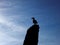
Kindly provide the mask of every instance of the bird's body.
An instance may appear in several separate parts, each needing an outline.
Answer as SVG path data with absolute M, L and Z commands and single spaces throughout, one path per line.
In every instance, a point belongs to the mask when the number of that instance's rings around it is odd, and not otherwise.
M 34 18 L 33 23 L 36 24 L 37 24 L 37 22 Z

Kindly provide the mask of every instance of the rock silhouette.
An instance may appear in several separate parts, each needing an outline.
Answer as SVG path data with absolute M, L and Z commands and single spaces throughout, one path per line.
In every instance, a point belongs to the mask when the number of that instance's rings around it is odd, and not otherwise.
M 39 25 L 32 25 L 27 31 L 27 33 L 25 37 L 25 39 L 23 45 L 38 45 L 38 37 L 39 29 Z

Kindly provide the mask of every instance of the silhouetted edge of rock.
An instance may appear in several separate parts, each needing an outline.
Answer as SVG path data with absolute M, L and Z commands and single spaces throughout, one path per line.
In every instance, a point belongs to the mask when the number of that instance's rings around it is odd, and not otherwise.
M 39 25 L 32 25 L 27 31 L 27 35 L 26 33 L 25 39 L 23 45 L 38 45 L 38 39 L 39 29 Z

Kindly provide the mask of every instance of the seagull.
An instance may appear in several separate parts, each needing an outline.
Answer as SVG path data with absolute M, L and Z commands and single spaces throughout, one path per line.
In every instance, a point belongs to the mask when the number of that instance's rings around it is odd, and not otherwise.
M 35 26 L 38 22 L 37 21 L 37 19 L 36 21 L 34 17 L 32 17 L 32 19 Z

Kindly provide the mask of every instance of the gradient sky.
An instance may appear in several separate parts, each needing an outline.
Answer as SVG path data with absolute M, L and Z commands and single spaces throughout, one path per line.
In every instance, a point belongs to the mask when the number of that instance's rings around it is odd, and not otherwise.
M 42 45 L 59 45 L 60 43 L 60 0 L 0 0 L 0 45 L 23 45 L 23 41 L 25 37 L 27 29 L 32 25 L 32 22 L 31 17 L 35 17 L 38 22 L 40 26 L 39 39 L 39 43 L 37 44 Z

